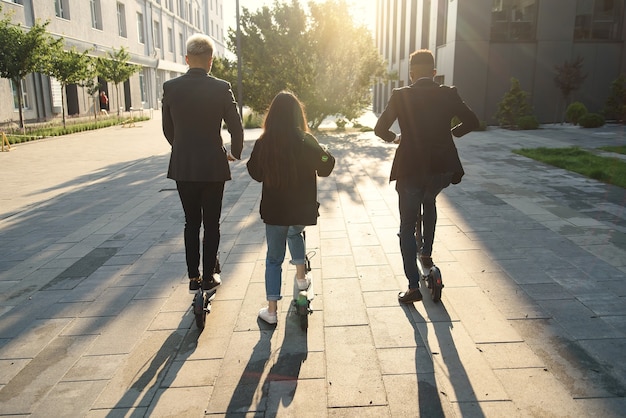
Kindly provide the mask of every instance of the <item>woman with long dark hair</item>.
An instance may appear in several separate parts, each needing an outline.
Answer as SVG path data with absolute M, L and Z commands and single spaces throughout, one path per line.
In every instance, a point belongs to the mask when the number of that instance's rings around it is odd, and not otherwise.
M 305 226 L 317 224 L 319 203 L 317 201 L 317 176 L 328 177 L 334 168 L 335 159 L 317 140 L 309 131 L 303 106 L 293 93 L 282 91 L 273 100 L 265 118 L 262 134 L 255 144 L 250 158 L 247 164 L 248 171 L 252 178 L 263 183 L 260 210 L 261 217 L 266 225 L 267 254 L 266 259 L 265 283 L 268 306 L 259 311 L 259 317 L 270 324 L 277 324 L 277 302 L 282 299 L 281 286 L 282 264 L 284 260 L 287 244 L 291 255 L 291 262 L 296 268 L 296 280 L 300 290 L 307 289 L 311 280 L 310 273 L 306 272 L 305 263 L 306 259 L 303 233 Z

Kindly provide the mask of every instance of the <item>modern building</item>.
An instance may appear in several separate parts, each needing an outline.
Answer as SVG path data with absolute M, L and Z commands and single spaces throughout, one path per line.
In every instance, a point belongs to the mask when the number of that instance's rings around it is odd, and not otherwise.
M 0 0 L 3 12 L 12 12 L 12 22 L 19 23 L 27 29 L 37 21 L 50 21 L 47 30 L 53 37 L 63 37 L 66 49 L 74 47 L 80 52 L 88 50 L 90 55 L 104 57 L 106 53 L 124 47 L 131 55 L 130 62 L 143 68 L 120 87 L 120 99 L 118 103 L 114 85 L 100 79 L 101 89 L 108 94 L 110 110 L 120 109 L 159 109 L 163 82 L 186 72 L 185 53 L 186 38 L 195 33 L 204 33 L 212 37 L 216 46 L 216 55 L 223 55 L 225 51 L 223 0 Z M 61 112 L 61 87 L 57 81 L 41 74 L 31 74 L 22 82 L 24 120 L 29 121 L 45 121 L 57 117 Z M 0 124 L 18 120 L 17 90 L 10 80 L 0 78 Z M 84 89 L 75 85 L 68 85 L 66 89 L 66 108 L 69 115 L 83 115 L 93 111 L 94 102 Z
M 395 70 L 399 76 L 398 81 L 376 86 L 374 93 L 374 111 L 382 112 L 393 88 L 410 84 L 408 73 L 408 56 L 414 50 L 424 48 L 432 50 L 435 55 L 439 83 L 457 86 L 461 95 L 483 121 L 494 124 L 498 104 L 510 87 L 512 77 L 518 79 L 523 90 L 529 93 L 534 113 L 540 123 L 560 122 L 565 105 L 560 91 L 555 84 L 556 66 L 562 66 L 566 61 L 571 63 L 579 57 L 583 57 L 583 73 L 588 74 L 581 88 L 573 94 L 572 99 L 583 102 L 591 112 L 601 111 L 609 94 L 612 81 L 626 70 L 624 0 L 377 0 L 376 42 L 381 53 L 388 62 L 390 70 Z

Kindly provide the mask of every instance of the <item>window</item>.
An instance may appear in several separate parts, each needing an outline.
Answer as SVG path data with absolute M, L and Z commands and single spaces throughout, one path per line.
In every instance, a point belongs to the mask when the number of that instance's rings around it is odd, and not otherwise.
M 92 28 L 102 30 L 102 24 L 101 9 L 100 0 L 90 0 L 91 18 L 92 24 Z
M 146 97 L 147 97 L 146 92 L 144 74 L 140 72 L 139 76 L 140 90 L 142 106 L 143 108 L 143 104 L 145 104 L 147 100 Z
M 168 37 L 167 35 L 168 43 L 168 51 L 170 52 L 174 52 L 174 44 L 173 33 L 172 28 L 170 28 L 168 27 L 167 31 Z
M 143 15 L 141 12 L 137 12 L 137 26 L 138 42 L 142 44 L 145 44 L 144 29 Z
M 121 3 L 117 2 L 117 8 L 118 30 L 118 35 L 125 38 L 127 37 L 126 22 L 125 9 L 125 5 Z
M 57 17 L 69 20 L 70 19 L 69 0 L 56 0 L 54 1 L 55 5 L 55 13 Z
M 574 39 L 581 40 L 620 40 L 621 27 L 624 5 L 624 0 L 577 0 L 576 5 L 576 12 L 574 34 Z
M 154 36 L 154 44 L 155 48 L 161 49 L 161 31 L 160 24 L 157 20 L 153 22 Z
M 537 0 L 494 0 L 492 10 L 491 41 L 530 41 L 535 39 L 536 25 L 536 6 Z
M 448 6 L 448 0 L 439 0 L 438 5 L 437 15 L 436 40 L 436 45 L 439 46 L 446 44 L 447 40 Z
M 30 109 L 27 90 L 25 80 L 21 79 L 22 101 L 22 109 Z M 14 110 L 19 110 L 19 104 L 18 97 L 19 93 L 17 87 L 17 86 L 13 80 L 11 80 L 11 85 L 13 97 L 14 105 Z
M 181 55 L 184 59 L 185 53 L 185 49 L 184 44 L 183 37 L 182 33 L 179 33 L 180 54 Z

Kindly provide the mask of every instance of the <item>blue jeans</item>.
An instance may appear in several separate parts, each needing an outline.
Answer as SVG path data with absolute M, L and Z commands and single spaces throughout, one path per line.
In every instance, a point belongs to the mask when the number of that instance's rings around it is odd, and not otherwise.
M 400 246 L 405 274 L 408 279 L 410 289 L 419 287 L 419 281 L 420 277 L 417 262 L 418 245 L 416 241 L 416 226 L 418 222 L 420 213 L 423 208 L 422 219 L 422 235 L 423 245 L 421 253 L 428 256 L 432 254 L 436 223 L 437 219 L 436 200 L 437 195 L 451 183 L 452 173 L 435 174 L 426 182 L 426 186 L 417 186 L 411 182 L 404 179 L 397 179 L 396 188 L 399 198 L 400 226 Z
M 265 278 L 266 297 L 268 301 L 276 301 L 282 299 L 281 290 L 282 264 L 284 260 L 286 251 L 286 245 L 288 244 L 292 260 L 291 259 L 290 264 L 299 265 L 305 264 L 305 248 L 303 232 L 305 226 L 283 226 L 266 224 L 266 234 L 267 248 Z

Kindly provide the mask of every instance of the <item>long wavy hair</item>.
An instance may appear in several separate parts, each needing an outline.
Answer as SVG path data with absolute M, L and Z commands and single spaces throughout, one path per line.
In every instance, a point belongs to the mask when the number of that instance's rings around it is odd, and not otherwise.
M 263 182 L 268 186 L 279 189 L 284 189 L 297 183 L 297 162 L 294 155 L 295 145 L 303 141 L 308 129 L 305 112 L 302 104 L 292 92 L 282 91 L 274 97 L 266 115 L 263 126 L 263 132 L 258 140 L 262 142 L 260 149 L 259 158 L 260 165 L 263 172 Z

